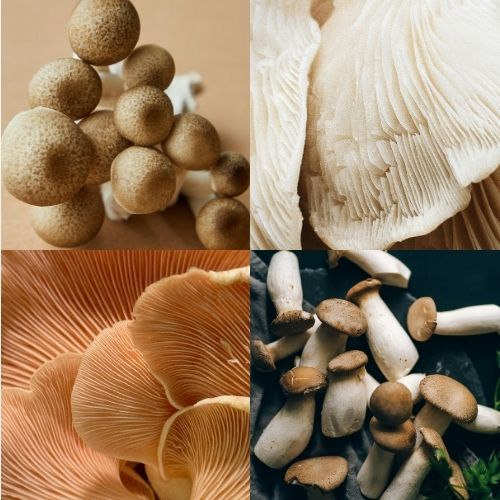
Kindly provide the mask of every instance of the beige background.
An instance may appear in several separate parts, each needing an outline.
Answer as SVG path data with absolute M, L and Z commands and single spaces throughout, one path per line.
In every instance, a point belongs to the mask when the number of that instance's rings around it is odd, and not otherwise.
M 170 51 L 175 60 L 178 74 L 193 70 L 201 72 L 204 82 L 204 91 L 198 98 L 198 112 L 210 120 L 219 131 L 224 149 L 239 151 L 248 157 L 249 149 L 249 13 L 247 0 L 132 0 L 141 18 L 141 34 L 139 43 L 156 43 Z M 26 90 L 31 77 L 42 65 L 56 58 L 71 56 L 72 52 L 67 38 L 66 25 L 77 0 L 2 0 L 2 131 L 15 113 L 28 108 Z M 84 248 L 168 248 L 201 247 L 194 231 L 194 220 L 185 201 L 161 213 L 144 216 L 133 216 L 128 222 L 112 222 L 107 220 L 97 237 Z M 2 249 L 37 249 L 52 248 L 37 237 L 29 223 L 29 206 L 16 200 L 2 189 Z M 242 198 L 248 207 L 248 191 Z

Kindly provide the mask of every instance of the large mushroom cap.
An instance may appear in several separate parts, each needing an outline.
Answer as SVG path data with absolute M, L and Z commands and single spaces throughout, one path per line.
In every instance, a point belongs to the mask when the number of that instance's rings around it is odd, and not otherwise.
M 298 461 L 288 468 L 285 475 L 285 482 L 288 484 L 296 484 L 307 487 L 318 488 L 324 493 L 332 491 L 339 487 L 346 479 L 348 472 L 348 462 L 343 457 L 333 456 L 321 456 Z
M 416 431 L 412 421 L 408 420 L 396 427 L 382 425 L 374 416 L 370 421 L 370 430 L 375 442 L 381 447 L 388 451 L 395 452 L 393 453 L 410 450 L 415 445 L 416 437 Z
M 426 341 L 431 337 L 435 330 L 437 323 L 437 309 L 434 300 L 430 297 L 421 297 L 414 302 L 409 308 L 407 316 L 407 322 L 408 330 L 413 339 L 420 341 Z
M 316 308 L 316 313 L 321 322 L 327 325 L 331 328 L 348 336 L 357 337 L 365 333 L 367 329 L 367 324 L 365 316 L 359 308 L 354 304 L 345 300 L 339 299 L 328 299 L 321 302 Z
M 251 343 L 251 356 L 252 362 L 256 369 L 260 371 L 267 372 L 273 372 L 276 368 L 273 357 L 271 355 L 267 346 L 260 340 L 253 340 Z
M 371 396 L 369 404 L 370 409 L 379 422 L 385 425 L 392 426 L 396 426 L 400 425 L 407 420 L 411 416 L 413 404 L 411 392 L 403 384 L 396 382 L 386 382 L 379 385 L 374 391 Z
M 327 380 L 325 375 L 315 368 L 303 366 L 299 366 L 293 368 L 281 376 L 280 383 L 284 392 L 288 395 L 299 395 L 306 394 L 318 391 L 327 386 Z
M 442 375 L 437 374 L 427 376 L 420 382 L 420 392 L 425 400 L 457 421 L 467 423 L 471 422 L 476 418 L 478 410 L 477 401 L 471 392 L 461 383 L 449 377 Z
M 298 310 L 291 310 L 280 313 L 271 323 L 272 332 L 276 335 L 281 336 L 285 336 L 294 335 L 305 331 L 314 325 L 315 322 L 314 315 L 306 311 Z
M 329 363 L 327 369 L 330 373 L 337 374 L 341 374 L 353 371 L 365 366 L 368 362 L 368 358 L 366 354 L 362 351 L 357 350 L 353 350 L 340 354 L 332 359 Z
M 359 304 L 361 297 L 366 293 L 378 291 L 382 284 L 380 280 L 373 278 L 368 278 L 358 283 L 349 289 L 346 295 L 346 300 Z

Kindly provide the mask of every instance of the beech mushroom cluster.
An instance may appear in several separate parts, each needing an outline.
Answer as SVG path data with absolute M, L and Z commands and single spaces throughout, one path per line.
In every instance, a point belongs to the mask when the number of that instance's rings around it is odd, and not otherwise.
M 104 222 L 105 212 L 113 219 L 127 218 L 132 214 L 147 214 L 161 211 L 176 203 L 189 172 L 201 171 L 207 174 L 208 195 L 196 189 L 189 197 L 198 201 L 193 205 L 196 233 L 203 246 L 210 249 L 248 249 L 249 211 L 237 198 L 249 187 L 249 163 L 241 154 L 221 150 L 221 141 L 215 128 L 206 118 L 182 108 L 175 111 L 167 91 L 174 78 L 175 64 L 169 52 L 154 44 L 136 46 L 140 32 L 140 19 L 130 0 L 80 0 L 70 17 L 68 35 L 75 57 L 55 60 L 43 66 L 33 77 L 29 85 L 28 97 L 31 110 L 19 113 L 8 125 L 3 135 L 2 176 L 5 187 L 14 197 L 33 206 L 33 228 L 43 240 L 57 247 L 71 247 L 84 244 L 96 236 Z M 121 66 L 120 75 L 110 73 L 108 64 Z M 99 184 L 103 190 L 103 196 L 92 194 Z M 193 81 L 187 84 L 190 90 L 197 83 Z
M 498 331 L 500 326 L 497 305 L 472 306 L 453 312 L 437 313 L 433 301 L 427 298 L 414 300 L 408 311 L 408 333 L 380 296 L 381 280 L 369 277 L 347 290 L 346 300 L 335 298 L 323 300 L 317 307 L 311 325 L 310 312 L 304 313 L 301 275 L 297 257 L 289 251 L 279 251 L 272 256 L 267 273 L 267 290 L 279 316 L 271 322 L 270 331 L 280 338 L 266 345 L 259 339 L 252 339 L 252 367 L 261 372 L 281 371 L 282 361 L 296 353 L 295 366 L 281 375 L 280 383 L 287 401 L 255 438 L 253 452 L 256 458 L 272 469 L 288 469 L 284 476 L 285 483 L 307 487 L 311 498 L 333 498 L 333 489 L 345 480 L 348 464 L 343 457 L 320 456 L 299 460 L 311 441 L 315 431 L 315 422 L 320 421 L 321 435 L 334 440 L 353 435 L 362 429 L 369 415 L 369 428 L 373 443 L 359 470 L 353 471 L 362 494 L 368 498 L 411 500 L 417 498 L 421 486 L 430 469 L 430 460 L 438 447 L 443 450 L 454 474 L 450 480 L 467 499 L 467 490 L 458 464 L 452 465 L 441 437 L 453 422 L 474 433 L 500 434 L 500 412 L 478 404 L 470 390 L 459 381 L 441 374 L 412 373 L 418 359 L 418 352 L 412 340 L 422 328 L 441 327 L 443 332 L 465 335 Z M 409 269 L 394 256 L 375 250 L 359 252 L 343 252 L 343 256 L 353 260 L 371 274 L 389 278 L 394 286 L 407 287 L 410 274 Z M 387 380 L 380 383 L 364 369 L 371 357 Z M 349 337 L 356 337 L 366 334 L 368 353 L 351 347 Z M 316 408 L 321 408 L 321 419 L 316 419 Z
M 249 495 L 249 385 L 248 348 L 249 272 L 248 263 L 248 252 L 75 252 L 65 253 L 8 254 L 5 258 L 2 285 L 9 298 L 4 304 L 2 418 L 2 494 L 14 498 L 110 498 L 164 500 L 180 499 L 215 500 L 226 498 L 245 500 Z M 26 301 L 36 287 L 38 299 Z M 137 464 L 145 464 L 145 470 L 135 470 Z

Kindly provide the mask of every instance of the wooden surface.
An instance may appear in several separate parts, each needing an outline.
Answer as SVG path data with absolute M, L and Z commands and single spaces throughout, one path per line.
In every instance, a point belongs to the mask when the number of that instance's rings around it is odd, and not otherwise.
M 224 149 L 237 151 L 249 157 L 249 13 L 247 0 L 132 0 L 141 18 L 141 36 L 138 44 L 153 43 L 166 47 L 174 57 L 178 74 L 193 70 L 200 72 L 203 78 L 204 90 L 198 99 L 198 112 L 210 120 L 219 131 Z M 77 0 L 2 0 L 2 131 L 16 113 L 28 108 L 26 89 L 33 74 L 44 64 L 56 58 L 72 56 L 67 36 L 67 23 Z M 128 222 L 112 222 L 107 219 L 97 238 L 88 243 L 84 248 L 196 248 L 201 247 L 194 230 L 194 220 L 186 203 L 182 202 L 162 213 L 133 217 Z M 31 228 L 29 221 L 30 207 L 15 199 L 2 188 L 2 249 L 41 249 L 54 248 L 41 240 Z M 248 191 L 241 198 L 248 207 Z

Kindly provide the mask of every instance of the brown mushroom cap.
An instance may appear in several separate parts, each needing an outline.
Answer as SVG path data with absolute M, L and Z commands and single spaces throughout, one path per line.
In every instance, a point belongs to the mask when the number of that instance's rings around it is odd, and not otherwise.
M 110 175 L 111 165 L 116 156 L 125 149 L 131 145 L 129 141 L 121 136 L 114 123 L 113 116 L 113 112 L 109 110 L 101 110 L 93 113 L 82 120 L 79 124 L 80 127 L 91 141 L 96 152 L 96 161 L 92 163 L 91 169 L 86 181 L 87 184 L 101 184 L 110 180 Z
M 84 187 L 70 200 L 61 204 L 47 207 L 33 207 L 31 215 L 32 226 L 37 234 L 45 241 L 52 245 L 59 247 L 72 247 L 82 245 L 95 237 L 101 228 L 104 221 L 104 207 L 100 193 L 91 189 Z
M 368 357 L 364 352 L 357 350 L 352 350 L 341 354 L 333 358 L 329 363 L 327 369 L 331 373 L 340 374 L 353 371 L 365 366 L 368 361 Z
M 127 58 L 123 64 L 123 77 L 127 88 L 131 88 L 143 85 L 148 85 L 156 87 L 164 91 L 171 83 L 175 73 L 175 63 L 170 53 L 160 46 L 153 44 L 148 44 L 137 47 Z
M 414 302 L 409 308 L 407 316 L 407 322 L 408 330 L 413 339 L 420 341 L 426 341 L 431 337 L 435 330 L 437 323 L 437 310 L 434 300 L 430 297 L 421 297 Z
M 281 336 L 288 336 L 297 334 L 305 331 L 313 326 L 315 321 L 314 319 L 314 315 L 308 312 L 300 310 L 293 310 L 280 313 L 271 323 L 272 332 L 276 335 Z
M 220 155 L 221 145 L 219 136 L 215 128 L 208 120 L 201 116 L 193 113 L 182 113 L 175 116 L 171 132 L 168 137 L 162 144 L 165 154 L 177 165 L 190 170 L 200 170 L 207 169 L 215 165 Z
M 422 436 L 424 444 L 431 450 L 436 450 L 440 449 L 444 451 L 446 456 L 447 460 L 449 460 L 449 458 L 447 450 L 441 435 L 436 431 L 432 428 L 422 427 L 419 431 Z
M 299 461 L 290 466 L 286 472 L 284 481 L 289 485 L 296 484 L 307 487 L 319 488 L 324 493 L 332 491 L 339 487 L 346 479 L 348 472 L 348 463 L 343 457 L 333 456 L 324 456 L 306 459 Z
M 7 190 L 15 197 L 28 204 L 39 206 L 47 206 L 59 204 L 68 200 L 78 192 L 84 184 L 95 156 L 94 149 L 90 141 L 75 123 L 69 117 L 55 110 L 41 107 L 17 114 L 6 128 L 2 140 L 2 180 Z
M 69 38 L 72 49 L 82 60 L 94 65 L 108 65 L 116 63 L 126 58 L 134 48 L 139 38 L 140 30 L 140 20 L 136 9 L 129 0 L 81 0 L 73 11 L 69 23 Z
M 470 391 L 463 385 L 459 382 L 449 377 L 442 375 L 436 374 L 427 376 L 420 382 L 420 391 L 424 399 L 435 407 L 444 412 L 457 421 L 465 423 L 470 423 L 476 418 L 478 410 L 476 399 Z
M 280 383 L 284 392 L 288 395 L 299 395 L 306 394 L 318 391 L 327 386 L 327 380 L 325 375 L 315 368 L 302 366 L 298 366 L 293 368 L 284 374 L 280 379 Z
M 367 329 L 367 324 L 365 316 L 359 308 L 352 303 L 345 300 L 333 298 L 322 301 L 316 308 L 316 314 L 321 321 L 331 328 L 348 336 L 357 337 L 365 333 Z
M 242 203 L 235 199 L 231 198 L 218 198 L 210 201 L 203 206 L 196 219 L 196 232 L 202 244 L 209 249 L 244 249 L 249 247 L 249 238 L 250 216 L 248 209 Z
M 390 427 L 382 425 L 374 416 L 370 421 L 370 430 L 374 440 L 378 445 L 384 449 L 395 453 L 397 452 L 410 450 L 415 444 L 416 438 L 416 431 L 412 421 L 408 420 L 396 427 Z
M 31 109 L 40 106 L 56 110 L 74 119 L 82 118 L 92 112 L 98 104 L 102 93 L 102 85 L 99 75 L 93 67 L 79 59 L 65 58 L 49 62 L 40 68 L 29 83 L 28 96 Z
M 252 362 L 254 367 L 260 371 L 265 372 L 273 372 L 276 368 L 273 358 L 267 346 L 260 340 L 253 340 L 251 343 L 251 356 Z
M 220 156 L 217 162 L 211 169 L 211 177 L 212 189 L 220 196 L 234 197 L 240 195 L 248 188 L 250 181 L 250 167 L 249 163 L 245 157 L 238 153 L 232 152 L 223 152 Z
M 368 292 L 378 291 L 382 284 L 380 280 L 373 278 L 368 278 L 358 283 L 349 289 L 346 295 L 346 299 L 359 305 L 359 300 L 361 296 Z
M 175 193 L 176 181 L 176 168 L 165 155 L 153 148 L 133 146 L 121 152 L 112 163 L 111 172 L 111 180 L 113 196 L 118 204 L 131 213 L 138 214 L 145 214 L 160 211 L 166 208 Z
M 412 412 L 413 404 L 411 392 L 403 384 L 396 382 L 386 382 L 379 385 L 374 391 L 370 399 L 370 409 L 374 416 L 378 419 L 381 424 L 389 426 L 398 426 L 410 418 Z

